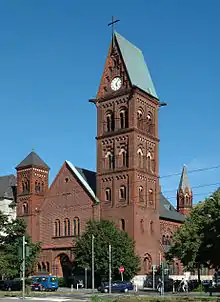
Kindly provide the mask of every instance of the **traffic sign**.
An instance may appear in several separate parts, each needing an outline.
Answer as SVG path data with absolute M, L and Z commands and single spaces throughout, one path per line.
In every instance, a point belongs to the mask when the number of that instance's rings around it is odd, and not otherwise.
M 120 273 L 123 273 L 125 269 L 123 268 L 125 267 L 120 267 L 119 269 Z

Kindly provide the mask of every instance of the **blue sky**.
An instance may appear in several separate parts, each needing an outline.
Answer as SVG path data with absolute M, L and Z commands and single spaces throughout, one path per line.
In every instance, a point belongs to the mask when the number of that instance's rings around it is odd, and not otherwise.
M 111 32 L 107 25 L 113 14 L 122 21 L 117 24 L 117 31 L 137 46 L 142 49 L 157 91 L 161 101 L 169 103 L 168 107 L 162 108 L 159 115 L 160 151 L 160 176 L 181 172 L 183 164 L 187 165 L 189 170 L 220 165 L 219 120 L 220 98 L 219 84 L 220 80 L 220 44 L 219 35 L 220 21 L 219 16 L 220 2 L 216 0 L 209 2 L 205 0 L 146 0 L 109 2 L 101 0 L 39 0 L 35 1 L 25 0 L 0 0 L 0 92 L 1 112 L 0 125 L 1 129 L 0 174 L 15 173 L 15 166 L 31 152 L 33 145 L 35 150 L 51 167 L 51 179 L 53 179 L 64 161 L 69 160 L 75 165 L 94 170 L 96 166 L 96 116 L 95 107 L 87 101 L 96 95 L 111 37 Z M 201 200 L 218 186 L 212 184 L 220 182 L 220 168 L 189 174 L 194 193 L 194 202 Z M 175 197 L 180 175 L 160 179 L 166 196 L 175 204 Z

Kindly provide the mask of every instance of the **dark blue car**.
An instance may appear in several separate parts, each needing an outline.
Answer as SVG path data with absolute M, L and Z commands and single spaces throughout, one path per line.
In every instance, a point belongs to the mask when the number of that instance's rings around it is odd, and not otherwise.
M 113 281 L 111 285 L 111 292 L 123 292 L 128 293 L 126 292 L 130 291 L 134 289 L 132 282 L 128 281 Z M 98 290 L 103 293 L 108 293 L 109 291 L 109 283 L 107 282 L 102 282 Z

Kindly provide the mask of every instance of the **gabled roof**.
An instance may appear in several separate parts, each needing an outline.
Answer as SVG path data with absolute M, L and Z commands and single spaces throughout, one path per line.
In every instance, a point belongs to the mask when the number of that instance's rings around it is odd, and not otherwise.
M 152 80 L 147 66 L 143 55 L 140 49 L 135 46 L 119 34 L 115 32 L 114 36 L 117 42 L 124 62 L 131 82 L 131 84 L 141 89 L 154 97 L 158 99 L 158 97 Z
M 13 175 L 9 175 L 5 176 L 1 176 L 0 179 L 0 199 L 4 198 L 7 199 L 12 199 L 13 201 L 14 197 L 12 187 L 12 186 L 16 186 L 16 177 Z
M 97 203 L 100 202 L 98 198 L 97 198 L 95 193 L 89 184 L 94 185 L 96 180 L 96 173 L 94 172 L 79 168 L 74 167 L 70 161 L 66 161 L 67 164 L 72 171 L 76 176 L 80 182 L 81 182 L 84 187 L 92 197 Z M 94 178 L 92 181 L 92 174 Z M 89 178 L 89 182 L 88 180 Z M 89 183 L 90 180 L 90 184 Z
M 71 162 L 67 161 L 66 162 L 70 168 L 77 177 L 80 182 L 82 183 L 85 188 L 94 199 L 96 202 L 100 202 L 96 196 L 96 172 L 88 170 L 73 166 Z M 162 193 L 160 195 L 160 218 L 162 219 L 174 221 L 179 222 L 184 222 L 185 218 L 185 216 L 178 212 L 177 211 L 170 202 L 166 199 Z
M 179 222 L 184 222 L 185 218 L 185 216 L 178 212 L 173 206 L 165 197 L 161 192 L 160 194 L 160 218 L 162 219 L 174 221 Z
M 184 165 L 181 176 L 179 186 L 179 190 L 182 189 L 183 191 L 184 192 L 187 187 L 190 192 L 191 190 L 191 188 L 188 175 L 187 173 L 187 169 L 185 165 Z
M 35 166 L 44 168 L 49 169 L 48 165 L 33 151 L 16 167 L 16 169 L 28 166 Z

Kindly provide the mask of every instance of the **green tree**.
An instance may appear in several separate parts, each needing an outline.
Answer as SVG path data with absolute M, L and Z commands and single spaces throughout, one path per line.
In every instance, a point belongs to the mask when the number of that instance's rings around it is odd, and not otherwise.
M 26 231 L 26 225 L 24 219 L 17 219 L 10 221 L 7 216 L 3 215 L 0 211 L 0 231 L 1 229 L 0 238 L 0 274 L 8 277 L 12 277 L 19 276 L 22 268 L 22 238 Z M 32 243 L 31 238 L 26 235 L 26 242 L 30 252 L 26 259 L 26 275 L 32 273 L 36 259 L 40 251 L 40 244 L 38 243 L 36 244 Z
M 109 243 L 112 247 L 112 275 L 116 279 L 120 278 L 119 268 L 122 266 L 125 268 L 124 275 L 124 279 L 130 279 L 135 276 L 139 269 L 139 264 L 140 264 L 138 256 L 134 253 L 134 243 L 127 233 L 118 229 L 113 222 L 103 220 L 99 222 L 97 221 L 91 221 L 87 223 L 86 229 L 82 236 L 76 241 L 75 250 L 75 259 L 77 267 L 82 268 L 91 268 L 92 252 L 91 246 L 92 242 L 92 234 L 94 237 L 94 248 L 95 270 L 95 274 L 98 276 L 108 276 L 109 270 Z
M 219 189 L 202 203 L 197 204 L 192 210 L 190 214 L 186 219 L 185 222 L 175 234 L 173 240 L 173 244 L 166 254 L 166 259 L 171 262 L 174 258 L 178 258 L 183 264 L 186 270 L 200 269 L 201 266 L 212 268 L 219 268 L 220 264 L 219 252 L 220 246 L 220 191 Z

